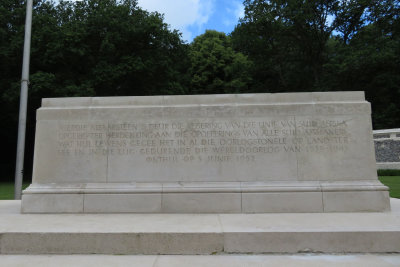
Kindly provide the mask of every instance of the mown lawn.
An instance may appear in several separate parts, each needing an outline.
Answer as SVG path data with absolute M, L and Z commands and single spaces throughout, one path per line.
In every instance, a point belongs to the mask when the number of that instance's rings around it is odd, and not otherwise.
M 14 199 L 14 183 L 0 183 L 0 200 L 10 200 Z M 23 188 L 24 190 L 27 186 L 28 188 L 29 183 L 23 184 Z
M 400 176 L 379 176 L 379 180 L 384 184 L 389 187 L 390 191 L 390 197 L 395 198 L 400 198 Z
M 390 197 L 395 198 L 400 198 L 400 176 L 379 176 L 379 180 L 384 184 L 389 187 L 390 191 Z M 0 183 L 0 200 L 9 200 L 14 199 L 14 184 L 12 183 Z M 26 183 L 23 184 L 23 189 L 24 189 L 30 184 Z

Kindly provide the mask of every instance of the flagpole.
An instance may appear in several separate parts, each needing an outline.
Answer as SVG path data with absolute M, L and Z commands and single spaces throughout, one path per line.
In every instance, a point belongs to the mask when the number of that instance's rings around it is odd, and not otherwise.
M 24 162 L 25 142 L 26 124 L 27 106 L 29 75 L 30 50 L 31 42 L 32 14 L 32 0 L 27 0 L 25 30 L 22 71 L 20 99 L 19 116 L 18 132 L 17 151 L 16 161 L 15 178 L 14 199 L 21 199 L 22 187 Z

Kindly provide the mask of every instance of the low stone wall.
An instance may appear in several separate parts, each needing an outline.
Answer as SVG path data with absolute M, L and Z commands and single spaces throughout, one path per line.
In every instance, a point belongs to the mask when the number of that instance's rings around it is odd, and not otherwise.
M 378 169 L 400 169 L 400 128 L 395 128 L 397 129 L 377 130 L 373 131 L 373 135 L 375 147 L 376 160 Z

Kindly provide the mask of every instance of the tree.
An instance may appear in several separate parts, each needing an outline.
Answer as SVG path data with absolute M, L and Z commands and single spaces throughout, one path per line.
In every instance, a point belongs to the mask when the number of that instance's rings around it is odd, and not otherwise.
M 372 110 L 373 124 L 375 129 L 389 128 L 398 128 L 400 124 L 400 108 L 398 104 L 400 100 L 400 30 L 400 22 L 399 18 L 400 12 L 400 1 L 371 1 L 363 15 L 365 24 L 352 34 L 351 38 L 347 39 L 341 36 L 337 36 L 338 40 L 336 53 L 329 62 L 330 68 L 334 70 L 330 75 L 332 80 L 336 80 L 337 88 L 344 90 L 356 90 L 365 91 L 367 99 L 372 103 Z
M 17 128 L 18 102 L 12 101 L 13 97 L 12 90 L 18 91 L 20 84 L 22 64 L 22 51 L 24 35 L 25 10 L 24 1 L 6 0 L 0 2 L 0 118 L 2 125 L 0 132 L 0 138 L 2 141 L 2 150 L 0 162 L 0 167 L 2 171 L 2 176 L 0 179 L 13 178 L 15 159 Z
M 322 68 L 325 58 L 325 46 L 333 30 L 335 23 L 329 23 L 329 19 L 338 11 L 338 1 L 329 0 L 319 1 L 287 1 L 275 0 L 271 1 L 255 0 L 248 0 L 244 1 L 245 9 L 245 16 L 232 34 L 235 48 L 244 53 L 257 62 L 255 72 L 260 84 L 255 86 L 265 86 L 267 90 L 288 90 L 294 88 L 299 91 L 310 90 L 310 88 L 319 87 L 322 74 Z
M 38 48 L 36 60 L 32 63 L 38 70 L 58 74 L 55 79 L 60 89 L 61 95 L 145 95 L 159 93 L 167 94 L 179 92 L 183 90 L 180 73 L 184 66 L 186 50 L 186 46 L 181 40 L 178 32 L 169 30 L 168 25 L 163 22 L 163 17 L 157 13 L 149 13 L 139 8 L 135 0 L 88 0 L 80 2 L 62 2 L 54 8 L 50 3 L 42 6 L 43 13 L 38 14 L 37 22 L 42 19 L 46 22 L 35 25 L 42 27 L 46 23 L 58 26 L 45 32 L 35 28 L 44 35 L 37 34 L 33 42 L 33 46 Z
M 262 92 L 328 91 L 355 90 L 365 91 L 367 99 L 372 103 L 374 128 L 398 127 L 400 123 L 400 110 L 398 106 L 400 93 L 399 86 L 400 82 L 399 17 L 400 12 L 398 0 L 379 1 L 375 0 L 313 0 L 305 1 L 283 0 L 245 0 L 245 16 L 231 34 L 234 48 L 248 56 L 254 63 L 252 74 L 253 82 L 252 87 L 256 90 Z
M 251 66 L 251 62 L 241 53 L 236 52 L 232 49 L 231 44 L 230 37 L 226 36 L 225 33 L 211 30 L 207 30 L 205 33 L 195 38 L 191 45 L 189 54 L 191 65 L 189 71 L 191 79 L 191 93 L 234 93 L 249 91 L 248 85 L 250 80 L 249 70 Z

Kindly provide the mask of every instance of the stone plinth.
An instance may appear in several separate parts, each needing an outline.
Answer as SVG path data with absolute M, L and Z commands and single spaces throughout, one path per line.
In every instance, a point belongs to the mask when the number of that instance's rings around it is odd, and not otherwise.
M 45 214 L 19 214 L 20 201 L 0 201 L 0 265 L 2 267 L 1 254 L 34 254 L 38 255 L 61 254 L 146 255 L 195 255 L 287 253 L 334 253 L 400 253 L 400 199 L 391 199 L 392 210 L 388 212 L 370 213 L 286 213 L 242 214 Z M 115 267 L 115 262 L 109 264 Z M 194 266 L 189 263 L 184 266 Z M 382 266 L 373 264 L 367 266 Z
M 43 99 L 42 106 L 37 113 L 37 121 L 33 178 L 33 184 L 23 192 L 22 213 L 108 213 L 118 212 L 183 213 L 218 213 L 384 211 L 390 208 L 387 189 L 377 179 L 371 124 L 370 107 L 362 92 L 337 92 L 331 93 L 265 94 L 178 96 L 75 98 Z

